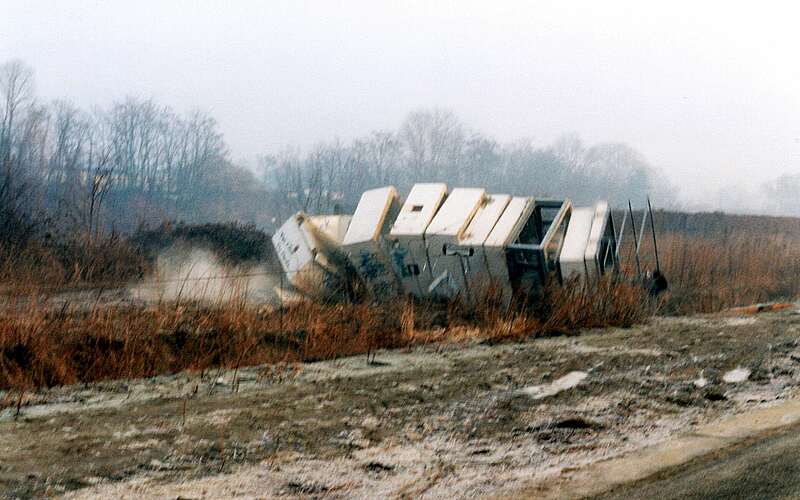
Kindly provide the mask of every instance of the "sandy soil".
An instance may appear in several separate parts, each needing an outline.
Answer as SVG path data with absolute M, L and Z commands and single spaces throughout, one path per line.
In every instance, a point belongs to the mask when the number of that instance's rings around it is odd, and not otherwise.
M 792 309 L 746 317 L 703 316 L 687 318 L 659 318 L 642 327 L 584 332 L 579 336 L 534 340 L 518 344 L 429 346 L 408 351 L 380 352 L 372 365 L 360 357 L 295 366 L 250 368 L 234 372 L 196 373 L 55 389 L 28 396 L 18 416 L 13 405 L 0 411 L 0 491 L 14 498 L 66 493 L 75 497 L 137 498 L 264 497 L 449 497 L 503 495 L 537 479 L 561 477 L 585 465 L 655 443 L 725 416 L 800 396 L 800 314 Z M 12 404 L 16 395 L 0 393 L 0 399 Z

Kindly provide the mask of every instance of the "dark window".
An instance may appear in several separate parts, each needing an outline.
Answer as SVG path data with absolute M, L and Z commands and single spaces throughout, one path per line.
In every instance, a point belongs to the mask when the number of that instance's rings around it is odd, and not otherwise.
M 538 233 L 537 222 L 534 216 L 530 217 L 521 231 L 517 241 L 524 244 L 537 244 L 540 242 L 541 238 Z

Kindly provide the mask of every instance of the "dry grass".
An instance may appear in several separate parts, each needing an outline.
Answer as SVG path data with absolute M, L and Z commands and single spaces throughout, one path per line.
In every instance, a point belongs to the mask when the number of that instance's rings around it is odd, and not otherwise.
M 78 257 L 53 262 L 48 256 L 0 254 L 0 280 L 9 299 L 0 311 L 0 389 L 28 390 L 39 387 L 120 378 L 144 377 L 187 370 L 203 371 L 218 368 L 263 364 L 274 366 L 360 354 L 369 355 L 379 349 L 408 347 L 435 342 L 510 341 L 541 335 L 564 334 L 591 327 L 628 326 L 642 321 L 658 307 L 661 313 L 678 314 L 715 311 L 760 302 L 794 299 L 800 292 L 800 238 L 763 232 L 757 236 L 729 230 L 706 235 L 672 232 L 659 237 L 662 268 L 669 281 L 670 290 L 653 305 L 640 286 L 623 281 L 608 280 L 589 288 L 576 283 L 545 287 L 540 296 L 507 310 L 500 305 L 499 295 L 491 290 L 473 307 L 460 302 L 419 302 L 406 299 L 379 306 L 365 303 L 327 303 L 299 302 L 283 308 L 256 307 L 241 299 L 210 304 L 165 302 L 149 307 L 80 304 L 56 308 L 52 303 L 53 286 L 104 275 L 130 275 L 140 265 L 121 242 L 109 242 L 87 254 L 92 258 L 69 272 L 62 262 L 84 262 Z M 644 255 L 652 255 L 649 239 L 645 239 Z M 644 258 L 643 267 L 653 269 L 653 258 Z M 50 267 L 54 276 L 47 278 Z
M 739 231 L 711 238 L 670 233 L 659 238 L 662 267 L 669 282 L 670 290 L 664 299 L 661 313 L 680 314 L 714 312 L 733 307 L 762 302 L 796 299 L 800 292 L 800 239 L 779 234 L 754 236 Z
M 91 240 L 83 238 L 58 238 L 29 242 L 24 246 L 0 244 L 0 284 L 23 293 L 34 283 L 44 286 L 55 287 L 94 283 L 110 281 L 121 282 L 125 280 L 138 279 L 144 275 L 148 264 L 138 249 L 115 233 L 101 239 Z
M 456 302 L 440 303 L 405 301 L 379 306 L 368 304 L 326 304 L 300 302 L 284 308 L 257 308 L 235 301 L 213 306 L 163 304 L 151 307 L 102 306 L 86 310 L 75 307 L 58 308 L 32 298 L 10 304 L 0 314 L 0 389 L 33 389 L 39 387 L 122 378 L 145 377 L 188 370 L 201 371 L 220 367 L 235 368 L 241 366 L 330 359 L 342 356 L 373 353 L 376 349 L 406 347 L 434 342 L 451 342 L 483 340 L 498 341 L 573 331 L 578 328 L 611 325 L 628 326 L 647 317 L 647 310 L 640 289 L 628 285 L 608 282 L 591 289 L 549 287 L 535 307 L 520 308 L 508 314 L 487 300 L 475 309 Z

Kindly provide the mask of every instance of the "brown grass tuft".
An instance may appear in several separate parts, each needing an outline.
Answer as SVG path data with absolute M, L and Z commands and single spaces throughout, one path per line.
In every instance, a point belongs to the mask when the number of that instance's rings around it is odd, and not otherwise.
M 672 314 L 682 314 L 702 312 L 714 312 L 733 307 L 763 302 L 792 300 L 800 294 L 800 239 L 793 235 L 752 235 L 736 233 L 710 238 L 669 233 L 659 239 L 663 267 L 671 289 L 663 301 L 662 312 Z
M 611 325 L 626 326 L 647 316 L 641 295 L 634 301 L 632 287 L 610 281 L 598 287 L 567 289 L 552 287 L 543 293 L 544 307 L 508 312 L 486 300 L 478 307 L 470 307 L 460 302 L 421 302 L 408 299 L 378 306 L 373 304 L 299 302 L 283 308 L 253 308 L 243 300 L 211 305 L 163 303 L 155 306 L 102 306 L 88 307 L 84 304 L 57 307 L 34 294 L 16 297 L 0 313 L 0 389 L 23 389 L 122 378 L 145 377 L 188 370 L 202 371 L 214 368 L 236 368 L 255 365 L 278 365 L 302 361 L 314 361 L 361 354 L 373 355 L 379 349 L 406 347 L 434 342 L 499 341 L 519 339 L 546 334 L 566 333 L 578 328 Z M 568 312 L 577 306 L 581 312 Z
M 509 309 L 503 308 L 497 288 L 491 288 L 472 305 L 458 300 L 446 302 L 416 301 L 409 298 L 382 304 L 301 301 L 280 308 L 252 306 L 247 300 L 218 301 L 210 305 L 182 300 L 180 304 L 164 302 L 151 306 L 93 304 L 84 300 L 72 304 L 56 293 L 59 287 L 104 276 L 131 276 L 139 272 L 135 258 L 116 242 L 106 242 L 104 247 L 95 249 L 83 264 L 68 272 L 61 262 L 78 262 L 78 257 L 56 262 L 46 255 L 0 254 L 0 278 L 5 286 L 0 314 L 0 389 L 26 390 L 41 387 L 120 378 L 143 377 L 182 371 L 265 365 L 264 378 L 280 378 L 297 363 L 364 354 L 370 359 L 378 349 L 416 346 L 436 342 L 512 341 L 543 335 L 569 334 L 583 328 L 634 325 L 656 311 L 673 314 L 715 311 L 753 303 L 793 299 L 800 294 L 800 238 L 765 233 L 756 237 L 734 232 L 709 237 L 671 233 L 659 237 L 662 268 L 670 284 L 669 291 L 656 302 L 647 297 L 641 286 L 610 277 L 591 287 L 574 281 L 563 286 L 547 284 L 538 296 Z M 644 255 L 652 255 L 647 246 L 650 242 L 645 238 Z M 652 269 L 654 262 L 645 258 L 644 267 Z

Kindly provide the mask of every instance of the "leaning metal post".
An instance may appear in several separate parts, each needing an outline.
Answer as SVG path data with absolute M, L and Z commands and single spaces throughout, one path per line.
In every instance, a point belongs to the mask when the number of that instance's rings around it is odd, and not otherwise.
M 641 276 L 641 265 L 639 255 L 639 246 L 636 240 L 637 230 L 636 232 L 635 220 L 633 215 L 632 206 L 630 199 L 628 203 L 629 207 L 629 212 L 631 220 L 632 232 L 633 230 L 635 260 L 637 269 L 637 277 Z
M 652 211 L 652 208 L 650 200 L 648 195 L 647 200 L 648 210 L 650 214 L 650 220 L 652 236 L 654 247 L 654 251 L 656 263 L 656 270 L 660 273 L 660 264 L 657 244 L 656 237 L 656 232 L 654 223 L 654 219 Z

